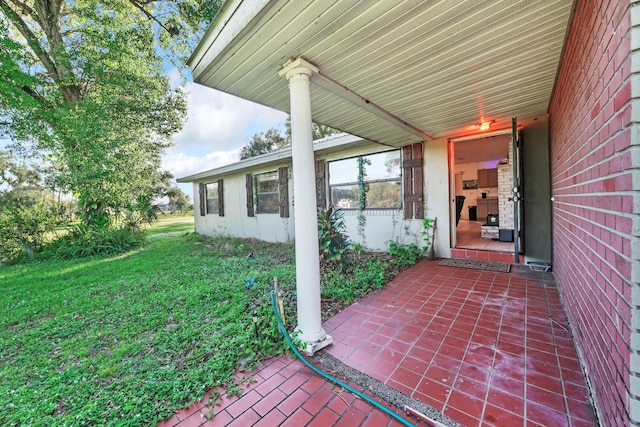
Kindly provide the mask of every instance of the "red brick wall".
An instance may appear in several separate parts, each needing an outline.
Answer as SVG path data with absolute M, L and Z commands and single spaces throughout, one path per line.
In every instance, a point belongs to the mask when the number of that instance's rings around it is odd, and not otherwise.
M 633 216 L 633 205 L 631 165 L 631 93 L 630 70 L 631 32 L 630 1 L 599 1 L 577 0 L 550 107 L 550 153 L 552 192 L 553 268 L 594 393 L 598 411 L 605 425 L 630 425 L 630 405 L 631 287 L 631 239 Z

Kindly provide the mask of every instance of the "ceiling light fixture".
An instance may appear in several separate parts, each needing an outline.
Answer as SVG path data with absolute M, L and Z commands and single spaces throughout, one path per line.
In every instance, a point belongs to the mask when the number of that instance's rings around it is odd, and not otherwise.
M 490 120 L 492 121 L 485 121 L 475 126 L 479 127 L 480 130 L 485 131 L 490 129 L 491 124 L 495 123 L 495 120 Z

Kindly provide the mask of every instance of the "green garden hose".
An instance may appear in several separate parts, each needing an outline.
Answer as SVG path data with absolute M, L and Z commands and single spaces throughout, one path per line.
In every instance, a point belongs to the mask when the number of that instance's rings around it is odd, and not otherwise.
M 286 340 L 289 346 L 300 360 L 312 370 L 326 379 L 349 391 L 369 403 L 373 406 L 381 410 L 404 425 L 410 427 L 415 427 L 415 425 L 406 420 L 394 412 L 372 399 L 366 395 L 327 373 L 319 369 L 309 362 L 299 351 L 292 341 L 283 324 L 277 305 L 275 294 L 272 291 L 271 296 L 272 306 L 277 319 L 279 328 Z

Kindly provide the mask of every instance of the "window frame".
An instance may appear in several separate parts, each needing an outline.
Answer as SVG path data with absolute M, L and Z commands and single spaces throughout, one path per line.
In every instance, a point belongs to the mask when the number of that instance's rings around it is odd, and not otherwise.
M 209 215 L 217 215 L 220 211 L 220 206 L 218 198 L 218 182 L 216 181 L 214 182 L 209 182 L 205 183 L 204 188 L 205 212 Z M 211 197 L 212 195 L 211 193 L 215 194 L 215 197 Z M 213 205 L 215 205 L 215 209 L 212 209 Z M 215 201 L 215 203 L 211 202 Z
M 398 187 L 398 205 L 394 206 L 380 207 L 372 207 L 366 206 L 363 211 L 403 210 L 403 164 L 402 153 L 400 149 L 366 154 L 357 156 L 349 157 L 327 161 L 327 182 L 328 192 L 327 197 L 332 205 L 338 207 L 342 210 L 349 211 L 354 211 L 359 209 L 359 189 L 358 192 L 358 199 L 355 200 L 357 206 L 351 207 L 343 207 L 338 205 L 337 200 L 334 200 L 334 193 L 333 189 L 337 187 L 348 187 L 352 186 L 359 187 L 359 183 L 356 181 L 332 182 L 331 165 L 337 162 L 354 159 L 358 162 L 359 159 L 393 152 L 397 154 L 399 162 L 398 171 L 398 175 L 390 178 L 374 179 L 369 179 L 365 176 L 364 184 L 368 187 L 370 184 L 391 183 L 397 183 Z M 367 187 L 367 192 L 370 191 Z
M 255 201 L 254 200 L 255 210 L 255 214 L 280 214 L 280 189 L 278 171 L 274 170 L 275 171 L 269 171 L 253 174 L 253 190 Z M 260 197 L 262 195 L 275 196 L 276 203 L 274 209 L 267 211 L 261 210 Z M 261 192 L 259 191 L 260 177 L 263 177 L 267 175 L 271 175 L 272 179 L 262 182 L 268 182 L 273 181 L 275 184 L 275 191 Z
M 224 179 L 219 179 L 215 181 L 205 182 L 199 184 L 200 214 L 200 216 L 213 215 L 224 216 Z M 215 206 L 215 210 L 210 209 L 211 206 Z

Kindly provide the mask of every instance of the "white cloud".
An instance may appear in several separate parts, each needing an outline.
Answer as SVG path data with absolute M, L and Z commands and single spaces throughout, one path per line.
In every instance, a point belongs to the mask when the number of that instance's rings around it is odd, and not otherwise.
M 183 177 L 219 167 L 239 161 L 241 148 L 228 151 L 220 151 L 212 152 L 199 156 L 189 155 L 183 152 L 165 155 L 162 161 L 162 169 L 171 172 L 177 178 Z M 193 200 L 193 188 L 191 183 L 185 184 L 178 184 L 178 187 Z
M 193 148 L 205 148 L 209 151 L 225 151 L 242 147 L 246 142 L 246 129 L 255 128 L 260 132 L 277 125 L 284 123 L 286 117 L 285 113 L 251 102 L 239 98 L 198 84 L 188 83 L 185 88 L 188 95 L 188 114 L 184 128 L 175 138 L 175 146 L 172 151 L 177 152 L 186 151 Z
M 174 144 L 163 157 L 162 169 L 170 171 L 176 178 L 182 177 L 216 168 L 238 161 L 241 149 L 253 133 L 266 131 L 269 127 L 278 127 L 284 124 L 287 114 L 198 84 L 188 82 L 184 89 L 187 94 L 188 109 L 186 122 L 181 132 L 174 137 Z M 193 197 L 192 184 L 177 184 L 185 193 Z M 179 83 L 179 74 L 168 73 L 173 85 Z
M 183 152 L 178 153 L 165 156 L 163 160 L 163 170 L 169 170 L 176 178 L 186 176 L 205 171 L 236 162 L 240 159 L 240 148 L 228 151 L 216 151 L 200 156 L 189 155 Z
M 181 71 L 174 67 L 170 71 L 166 72 L 166 77 L 167 77 L 169 81 L 169 85 L 173 88 L 175 88 L 184 85 L 186 81 L 187 77 L 185 77 Z

